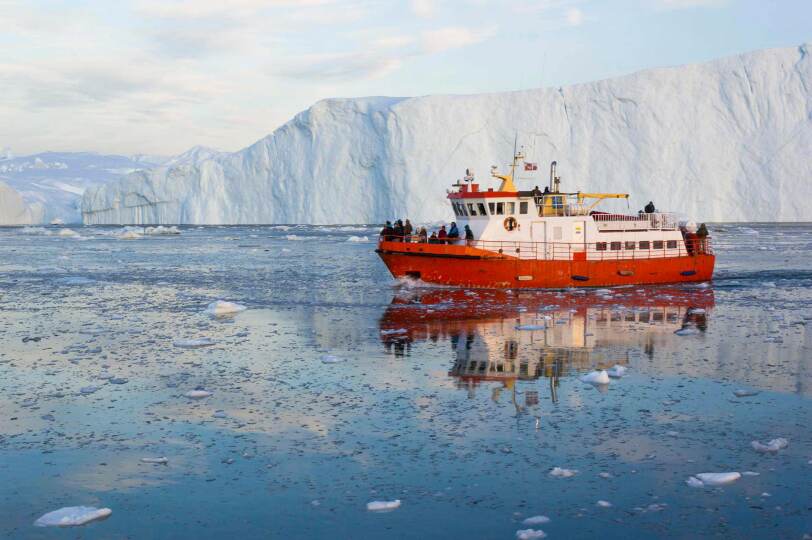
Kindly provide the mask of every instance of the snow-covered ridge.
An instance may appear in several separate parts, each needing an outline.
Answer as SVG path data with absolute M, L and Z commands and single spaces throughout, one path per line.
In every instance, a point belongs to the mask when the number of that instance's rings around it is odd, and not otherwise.
M 812 220 L 812 159 L 812 63 L 809 44 L 800 47 L 759 51 L 702 64 L 649 70 L 613 79 L 565 87 L 479 95 L 396 98 L 331 99 L 317 103 L 266 137 L 242 151 L 136 172 L 119 181 L 87 190 L 81 202 L 85 224 L 135 224 L 362 223 L 407 216 L 422 222 L 451 217 L 444 190 L 467 168 L 474 168 L 483 184 L 490 185 L 485 175 L 491 165 L 510 158 L 516 130 L 531 162 L 557 160 L 565 189 L 632 193 L 632 211 L 653 199 L 660 208 L 680 211 L 697 219 L 720 221 Z M 545 165 L 536 176 L 520 180 L 520 187 L 545 183 Z

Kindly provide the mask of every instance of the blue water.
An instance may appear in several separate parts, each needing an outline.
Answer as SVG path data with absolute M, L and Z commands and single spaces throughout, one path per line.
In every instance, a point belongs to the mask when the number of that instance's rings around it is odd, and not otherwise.
M 0 538 L 515 538 L 517 529 L 543 529 L 550 538 L 799 538 L 812 532 L 812 225 L 723 224 L 711 227 L 719 261 L 713 284 L 569 291 L 500 291 L 440 289 L 393 281 L 374 253 L 376 227 L 184 227 L 180 236 L 120 240 L 113 228 L 76 228 L 79 238 L 57 236 L 58 229 L 1 229 L 0 240 Z M 32 523 L 45 512 L 76 504 L 112 508 L 111 518 L 72 529 L 35 528 Z M 691 488 L 684 482 L 697 472 L 756 472 L 724 487 Z M 629 367 L 626 376 L 601 389 L 578 381 L 583 373 L 617 364 Z M 238 302 L 250 308 L 232 317 L 212 318 L 202 311 L 218 298 Z M 774 454 L 757 454 L 749 443 L 786 437 L 790 446 Z M 401 508 L 383 514 L 366 511 L 367 501 L 401 499 Z M 175 348 L 174 340 L 208 337 L 217 345 L 199 349 Z M 191 400 L 182 394 L 199 387 L 213 392 L 210 398 Z M 550 517 L 549 524 L 528 526 L 521 521 L 536 514 Z M 554 466 L 579 471 L 567 479 L 549 475 Z M 142 464 L 141 457 L 168 457 L 168 465 Z M 339 357 L 340 363 L 323 364 L 325 354 Z M 79 389 L 98 385 L 98 391 L 82 396 Z M 99 375 L 127 379 L 114 385 Z M 736 389 L 759 393 L 736 398 Z

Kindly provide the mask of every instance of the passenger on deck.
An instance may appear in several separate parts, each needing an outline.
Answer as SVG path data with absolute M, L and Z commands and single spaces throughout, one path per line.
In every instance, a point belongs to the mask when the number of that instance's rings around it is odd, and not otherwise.
M 421 227 L 418 234 L 419 236 L 419 242 L 423 243 L 427 243 L 428 241 L 428 236 L 427 231 L 425 227 Z
M 656 212 L 656 210 L 653 202 L 649 200 L 649 202 L 644 208 L 644 212 L 648 214 L 651 214 Z
M 432 232 L 430 238 L 429 236 L 428 243 L 431 244 L 436 244 L 441 243 L 438 238 L 436 233 L 434 232 Z
M 394 226 L 394 241 L 401 242 L 403 241 L 404 232 L 404 228 L 402 220 L 398 219 Z
M 380 235 L 384 241 L 391 241 L 392 237 L 394 234 L 394 230 L 390 221 L 386 221 L 385 225 L 381 231 Z
M 469 225 L 466 224 L 464 229 L 465 231 L 465 236 L 466 244 L 470 246 L 473 242 L 474 240 L 474 236 L 472 231 L 469 226 Z
M 537 185 L 536 185 L 532 191 L 532 196 L 535 198 L 540 196 L 542 192 L 541 191 Z M 545 190 L 546 192 L 546 187 Z
M 406 242 L 410 242 L 412 241 L 413 227 L 409 219 L 406 219 L 404 227 L 404 232 L 405 240 Z
M 456 222 L 452 222 L 450 228 L 448 232 L 448 244 L 455 244 L 460 236 L 459 230 L 458 230 Z
M 545 186 L 545 188 L 543 194 L 546 195 L 550 194 L 550 190 L 549 186 Z
M 698 246 L 698 252 L 703 254 L 708 252 L 708 244 L 707 237 L 709 236 L 709 232 L 704 222 L 699 227 L 696 233 L 697 240 Z
M 437 236 L 437 238 L 441 241 L 438 243 L 443 243 L 443 244 L 447 242 L 448 235 L 446 230 L 445 225 L 442 225 Z

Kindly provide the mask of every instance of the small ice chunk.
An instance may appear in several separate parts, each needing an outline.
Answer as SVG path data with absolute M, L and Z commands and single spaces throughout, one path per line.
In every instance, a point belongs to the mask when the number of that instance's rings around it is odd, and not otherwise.
M 218 300 L 209 304 L 205 311 L 207 314 L 215 316 L 237 313 L 247 309 L 246 307 L 240 304 L 221 300 Z
M 166 227 L 160 225 L 156 227 L 146 227 L 144 231 L 146 235 L 178 235 L 182 232 L 175 226 L 170 226 Z
M 782 449 L 787 447 L 789 443 L 787 439 L 783 438 L 777 438 L 773 439 L 766 443 L 762 443 L 759 441 L 752 441 L 751 445 L 755 451 L 762 453 L 773 453 L 777 452 Z
M 752 471 L 744 471 L 740 474 L 742 474 L 742 476 L 759 476 L 760 474 L 760 473 Z
M 546 537 L 546 533 L 541 530 L 533 529 L 523 529 L 516 531 L 516 538 L 519 540 L 528 540 L 544 538 Z
M 144 457 L 146 458 L 141 458 L 141 462 L 145 463 L 154 464 L 168 464 L 168 458 L 164 457 L 150 458 L 152 457 Z
M 399 334 L 406 333 L 409 331 L 405 328 L 400 328 L 396 329 L 391 329 L 381 330 L 380 333 L 382 335 L 386 335 Z
M 53 526 L 57 527 L 80 526 L 93 521 L 107 518 L 113 512 L 108 508 L 98 508 L 86 506 L 77 506 L 73 507 L 65 507 L 45 514 L 35 521 L 34 525 L 38 527 L 46 527 Z
M 201 389 L 195 389 L 185 393 L 184 396 L 191 399 L 201 399 L 206 398 L 212 395 L 212 393 L 208 391 Z
M 113 377 L 107 380 L 110 384 L 121 385 L 125 384 L 129 381 L 128 380 L 127 378 L 119 377 Z
M 749 397 L 754 396 L 759 394 L 759 391 L 753 390 L 742 389 L 738 389 L 733 392 L 736 397 Z
M 391 511 L 396 509 L 401 506 L 401 500 L 394 500 L 392 501 L 372 501 L 367 504 L 367 510 L 370 511 L 380 512 L 381 511 Z
M 689 327 L 682 328 L 674 332 L 674 334 L 680 336 L 684 336 L 695 335 L 699 333 L 699 331 L 697 328 L 688 326 Z
M 61 228 L 57 234 L 57 235 L 61 237 L 76 237 L 80 236 L 79 234 L 71 229 L 67 228 Z
M 624 366 L 620 365 L 616 365 L 607 370 L 607 374 L 612 378 L 622 378 L 625 374 L 628 369 Z
M 321 362 L 325 364 L 332 364 L 339 363 L 344 361 L 344 359 L 333 355 L 323 355 L 321 358 Z
M 94 393 L 99 390 L 99 387 L 91 385 L 80 388 L 79 392 L 84 395 L 88 395 Z
M 175 347 L 184 348 L 200 348 L 215 345 L 216 343 L 215 341 L 208 338 L 200 338 L 198 339 L 183 339 L 174 341 L 173 344 Z
M 217 410 L 211 415 L 215 418 L 227 418 L 228 416 L 226 412 L 222 410 Z
M 122 240 L 133 240 L 142 238 L 142 235 L 138 232 L 134 230 L 125 230 L 116 236 Z
M 601 370 L 599 371 L 593 371 L 587 374 L 580 377 L 580 380 L 585 383 L 596 385 L 605 385 L 610 383 L 610 378 L 606 370 Z
M 613 477 L 613 475 L 611 473 L 607 472 L 602 472 L 598 475 L 602 478 L 608 479 Z
M 550 476 L 558 477 L 567 478 L 574 476 L 578 473 L 578 470 L 572 470 L 558 467 L 554 467 L 549 473 Z
M 551 521 L 549 517 L 542 515 L 538 515 L 536 516 L 529 517 L 521 522 L 525 525 L 532 525 L 545 524 Z
M 699 473 L 694 476 L 705 485 L 714 486 L 730 484 L 741 478 L 741 474 L 738 472 L 725 472 L 721 473 Z
M 603 508 L 607 508 L 612 507 L 612 504 L 610 502 L 603 500 L 598 500 L 596 503 L 596 505 Z
M 369 240 L 368 236 L 350 236 L 347 240 L 347 242 L 355 242 L 357 243 L 368 242 Z
M 524 331 L 531 331 L 542 330 L 547 329 L 545 325 L 523 324 L 524 325 L 519 325 L 515 326 L 516 331 L 517 330 Z

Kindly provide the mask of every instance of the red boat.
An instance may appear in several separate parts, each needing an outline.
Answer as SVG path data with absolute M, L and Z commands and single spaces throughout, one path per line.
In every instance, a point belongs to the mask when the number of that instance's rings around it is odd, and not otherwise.
M 709 281 L 712 277 L 715 261 L 708 236 L 697 236 L 694 224 L 681 227 L 673 214 L 654 211 L 630 215 L 595 211 L 596 205 L 607 199 L 628 199 L 628 194 L 560 192 L 560 177 L 556 177 L 556 161 L 551 164 L 549 186 L 543 191 L 519 191 L 514 184 L 516 168 L 524 156 L 515 152 L 510 174 L 502 175 L 492 168 L 491 175 L 502 182 L 498 189 L 481 190 L 471 174 L 467 174 L 464 182 L 458 181 L 447 194 L 460 229 L 470 228 L 470 237 L 444 241 L 427 241 L 426 237 L 382 235 L 376 250 L 394 277 L 419 279 L 426 283 L 477 288 L 567 288 Z

